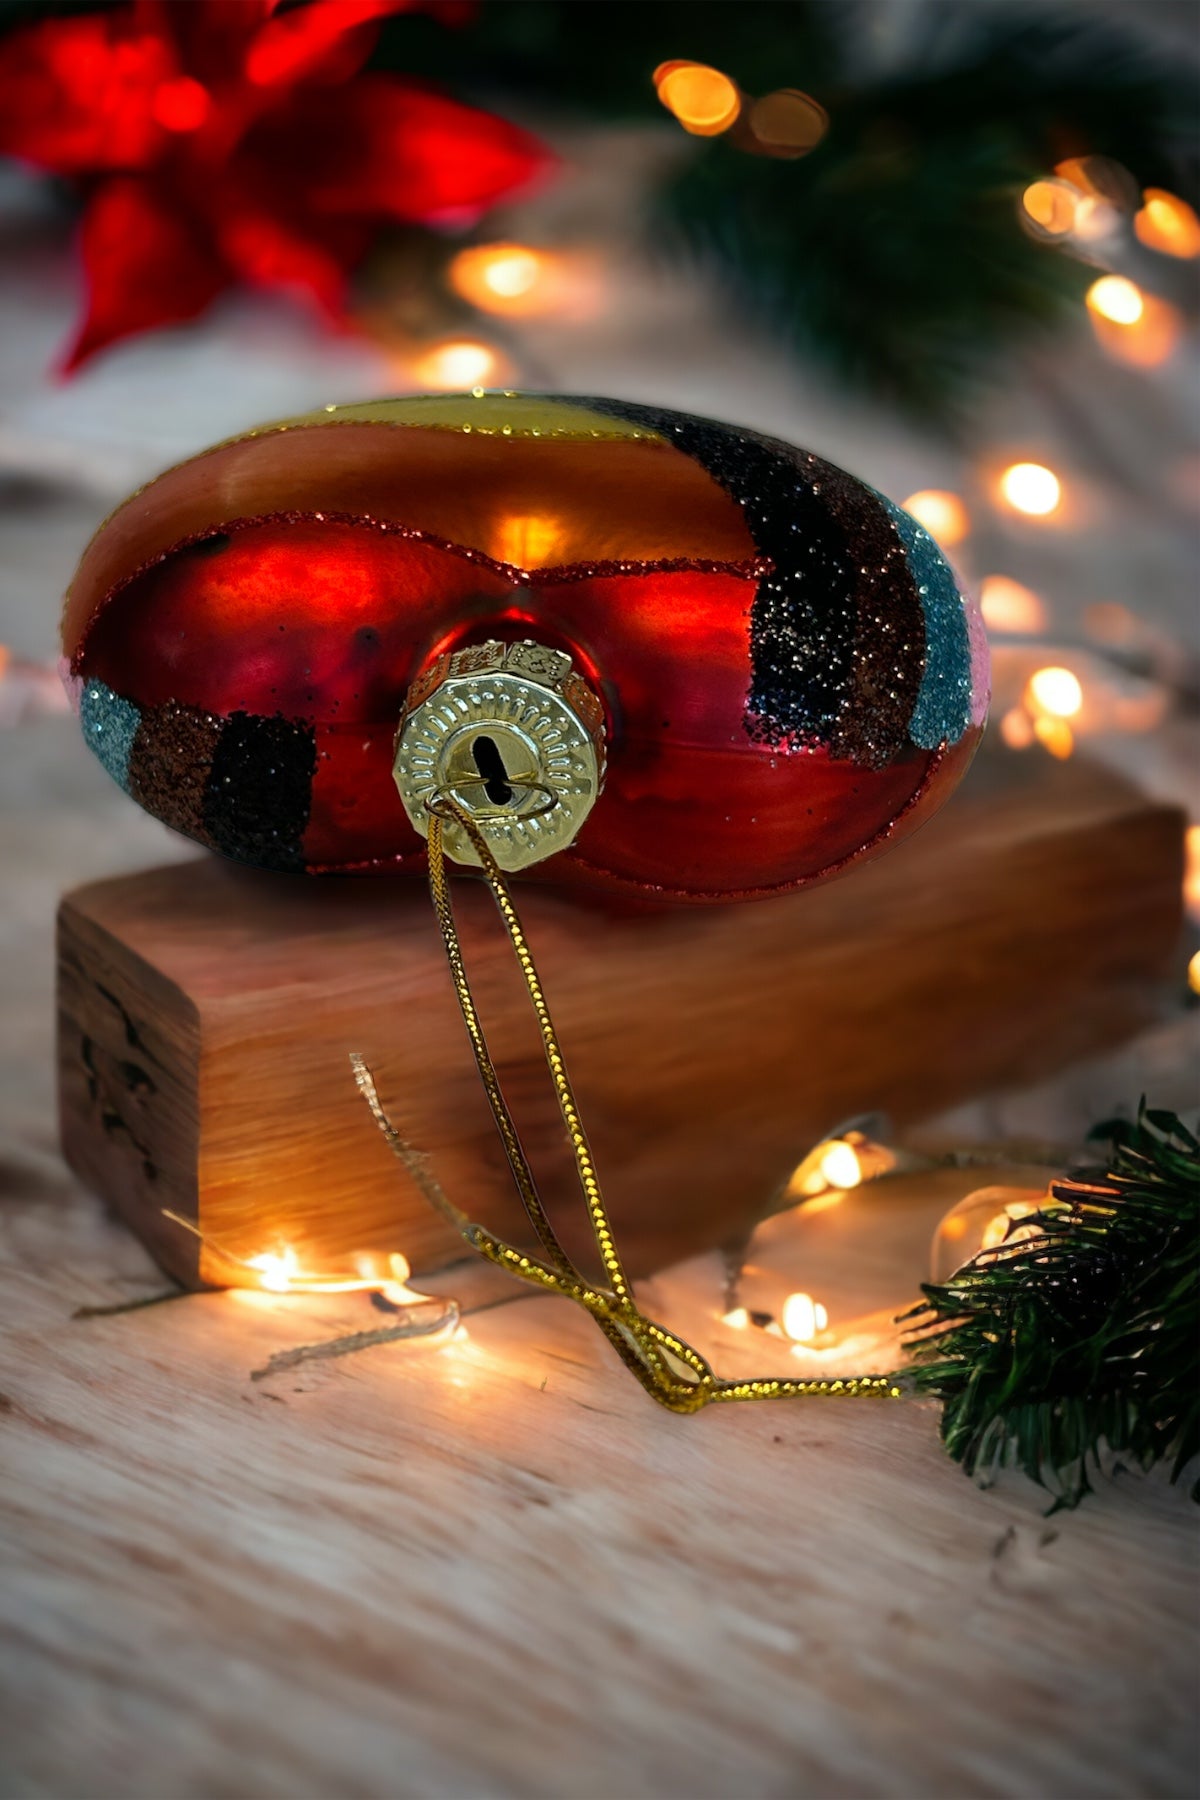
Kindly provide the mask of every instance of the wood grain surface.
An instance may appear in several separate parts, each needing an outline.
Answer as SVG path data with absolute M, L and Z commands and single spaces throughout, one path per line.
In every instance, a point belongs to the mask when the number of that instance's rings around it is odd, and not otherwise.
M 559 1300 L 523 1299 L 469 1317 L 467 1339 L 441 1347 L 394 1345 L 250 1380 L 277 1351 L 380 1321 L 365 1299 L 203 1294 L 119 1316 L 72 1320 L 73 1308 L 151 1293 L 161 1280 L 133 1238 L 63 1176 L 28 1165 L 0 1215 L 0 1311 L 5 1337 L 0 1418 L 0 1792 L 14 1800 L 644 1800 L 864 1800 L 1030 1796 L 1030 1800 L 1179 1800 L 1195 1791 L 1195 1508 L 1160 1480 L 1118 1475 L 1077 1513 L 1046 1519 L 1046 1497 L 1014 1475 L 980 1492 L 942 1454 L 932 1406 L 907 1402 L 793 1402 L 674 1418 L 651 1406 L 584 1318 Z M 777 1220 L 754 1256 L 758 1297 L 798 1281 L 829 1298 L 836 1326 L 853 1307 L 895 1305 L 922 1272 L 932 1222 L 969 1178 L 939 1174 L 928 1189 L 869 1190 L 801 1229 Z M 718 1325 L 715 1258 L 659 1276 L 644 1296 L 660 1315 L 700 1331 L 723 1370 L 761 1373 L 769 1340 Z
M 963 792 L 916 838 L 840 883 L 753 905 L 667 912 L 588 906 L 525 884 L 519 896 L 629 1267 L 646 1271 L 729 1239 L 764 1212 L 809 1144 L 864 1108 L 884 1109 L 902 1124 L 986 1092 L 1040 1078 L 1144 1025 L 1178 952 L 1183 817 L 1095 766 L 982 756 Z M 365 1053 L 397 1125 L 426 1154 L 449 1195 L 511 1239 L 522 1237 L 509 1175 L 467 1045 L 423 882 L 313 881 L 243 870 L 210 857 L 87 886 L 64 900 L 59 919 L 59 1082 L 64 1147 L 71 1166 L 125 1215 L 174 1274 L 188 1282 L 229 1274 L 162 1213 L 168 1206 L 244 1257 L 290 1243 L 308 1269 L 343 1268 L 357 1253 L 401 1250 L 418 1269 L 443 1263 L 458 1243 L 389 1154 L 350 1079 L 349 1051 Z M 471 978 L 514 1111 L 550 1200 L 566 1203 L 574 1181 L 534 1021 L 486 890 L 467 879 L 455 883 Z

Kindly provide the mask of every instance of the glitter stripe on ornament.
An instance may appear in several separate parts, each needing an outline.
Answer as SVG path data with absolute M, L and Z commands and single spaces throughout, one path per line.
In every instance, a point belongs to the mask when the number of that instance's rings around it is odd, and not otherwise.
M 856 617 L 850 689 L 831 737 L 832 754 L 866 767 L 883 768 L 908 748 L 910 720 L 916 707 L 926 661 L 926 624 L 904 543 L 880 497 L 855 478 L 834 465 L 818 461 L 813 468 L 817 487 L 844 533 L 851 556 Z
M 103 682 L 93 679 L 83 683 L 79 702 L 80 720 L 85 740 L 112 779 L 129 792 L 129 765 L 135 738 L 142 715 L 139 708 L 117 694 Z
M 851 688 L 856 622 L 855 567 L 844 533 L 820 491 L 820 473 L 827 465 L 795 447 L 751 431 L 621 401 L 590 399 L 571 402 L 652 427 L 694 460 L 740 505 L 757 550 L 774 564 L 773 572 L 762 579 L 750 612 L 751 677 L 746 713 L 748 735 L 780 751 L 830 745 Z
M 238 712 L 231 715 L 221 731 L 212 760 L 203 802 L 202 825 L 214 847 L 230 858 L 264 868 L 296 872 L 304 871 L 303 836 L 310 817 L 313 775 L 316 767 L 315 732 L 311 726 L 279 716 L 267 717 Z
M 169 827 L 212 847 L 214 842 L 202 823 L 206 781 L 224 723 L 218 715 L 172 701 L 143 712 L 130 757 L 128 790 L 134 799 Z
M 926 641 L 925 668 L 908 733 L 916 746 L 932 750 L 942 743 L 958 743 L 970 723 L 973 684 L 971 647 L 964 600 L 953 570 L 930 534 L 908 513 L 884 496 L 879 497 L 903 542 L 924 613 Z

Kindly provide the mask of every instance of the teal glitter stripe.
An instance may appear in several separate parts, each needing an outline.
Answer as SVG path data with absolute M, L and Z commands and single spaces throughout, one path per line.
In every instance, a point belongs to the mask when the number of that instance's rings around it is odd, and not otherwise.
M 972 683 L 970 644 L 963 599 L 952 569 L 929 533 L 909 514 L 886 497 L 880 496 L 901 538 L 921 600 L 926 626 L 926 666 L 907 734 L 918 748 L 935 749 L 943 742 L 955 743 L 962 737 L 970 720 Z
M 127 792 L 129 763 L 134 739 L 141 717 L 140 709 L 115 693 L 102 682 L 92 679 L 84 682 L 80 700 L 80 719 L 85 740 L 113 779 Z

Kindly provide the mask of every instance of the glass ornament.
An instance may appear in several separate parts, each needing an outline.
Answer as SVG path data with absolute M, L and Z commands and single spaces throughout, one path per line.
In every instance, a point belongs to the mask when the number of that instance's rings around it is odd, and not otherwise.
M 425 841 L 396 797 L 393 743 L 410 689 L 426 686 L 440 659 L 483 646 L 526 644 L 568 659 L 597 752 L 596 778 L 569 840 L 525 872 L 567 884 L 697 903 L 764 897 L 830 877 L 903 837 L 941 805 L 965 769 L 980 738 L 988 693 L 980 619 L 928 532 L 891 502 L 817 456 L 745 429 L 622 401 L 476 392 L 339 406 L 243 434 L 167 471 L 115 510 L 86 550 L 66 602 L 62 637 L 69 683 L 88 742 L 117 782 L 163 822 L 229 857 L 266 868 L 311 872 L 425 872 Z M 493 764 L 457 793 L 489 835 L 531 815 L 546 786 L 544 768 Z

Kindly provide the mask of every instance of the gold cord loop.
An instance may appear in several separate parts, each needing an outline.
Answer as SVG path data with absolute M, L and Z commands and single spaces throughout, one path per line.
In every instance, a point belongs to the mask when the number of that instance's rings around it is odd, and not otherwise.
M 488 1260 L 521 1279 L 574 1301 L 590 1314 L 630 1371 L 657 1402 L 674 1412 L 691 1413 L 710 1403 L 817 1395 L 899 1396 L 899 1391 L 886 1376 L 865 1375 L 813 1380 L 774 1378 L 721 1380 L 697 1350 L 641 1313 L 619 1255 L 589 1147 L 547 1002 L 510 892 L 476 820 L 444 790 L 429 805 L 428 857 L 430 889 L 458 1001 L 484 1088 L 523 1205 L 541 1247 L 541 1257 L 512 1247 L 466 1217 L 436 1188 L 431 1198 L 469 1244 Z M 469 837 L 504 923 L 536 1017 L 559 1108 L 572 1148 L 576 1170 L 604 1271 L 604 1284 L 590 1282 L 574 1265 L 559 1242 L 545 1210 L 495 1069 L 469 984 L 455 922 L 443 840 L 443 824 L 450 819 Z M 368 1069 L 355 1058 L 356 1080 L 392 1149 L 410 1167 L 414 1155 L 384 1113 Z
M 518 818 L 524 821 L 545 816 L 558 805 L 558 797 L 552 788 L 528 774 L 506 775 L 507 783 L 515 793 L 519 790 L 540 796 L 538 806 L 526 811 L 514 811 L 511 801 L 496 805 L 487 811 L 473 806 L 471 815 L 476 819 L 507 819 Z M 486 788 L 490 784 L 487 777 L 455 779 L 452 792 L 432 794 L 426 802 L 426 810 L 438 818 L 456 818 L 458 814 L 450 809 L 454 804 L 452 793 Z

